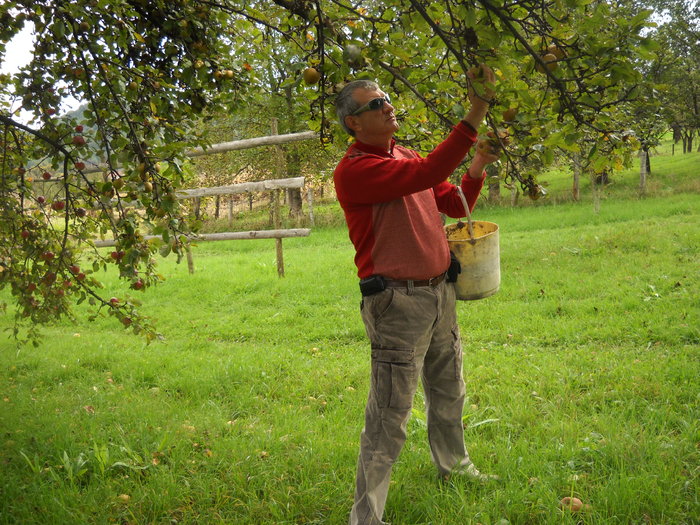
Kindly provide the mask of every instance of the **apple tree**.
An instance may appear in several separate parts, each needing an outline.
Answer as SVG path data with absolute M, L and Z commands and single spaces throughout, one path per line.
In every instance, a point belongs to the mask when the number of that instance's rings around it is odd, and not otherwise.
M 228 21 L 228 15 L 206 2 L 125 0 L 66 2 L 17 0 L 0 5 L 0 60 L 4 57 L 7 42 L 26 26 L 33 28 L 34 52 L 31 62 L 15 74 L 4 76 L 0 85 L 2 104 L 0 111 L 0 204 L 2 209 L 0 257 L 0 287 L 9 289 L 17 306 L 15 337 L 36 337 L 36 326 L 71 312 L 71 304 L 89 300 L 95 313 L 108 312 L 128 327 L 152 339 L 156 334 L 148 319 L 139 312 L 137 299 L 101 296 L 99 271 L 113 265 L 135 294 L 158 281 L 154 257 L 158 251 L 180 253 L 188 225 L 180 216 L 174 190 L 182 182 L 185 147 L 206 144 L 197 118 L 221 111 L 225 93 L 244 94 L 248 73 L 243 63 L 230 54 L 231 42 L 245 40 Z M 77 116 L 59 116 L 62 105 L 70 96 L 86 103 L 86 109 Z M 92 240 L 100 237 L 117 239 L 114 249 L 106 251 L 96 249 Z M 160 242 L 146 242 L 144 232 L 161 234 Z M 28 326 L 28 333 L 22 336 L 20 327 Z
M 155 255 L 182 252 L 189 226 L 181 214 L 174 192 L 184 181 L 187 147 L 208 145 L 205 121 L 278 93 L 295 102 L 295 119 L 302 111 L 325 145 L 335 139 L 341 146 L 346 139 L 333 124 L 332 98 L 348 81 L 360 77 L 376 79 L 392 96 L 402 121 L 401 141 L 428 151 L 466 111 L 469 69 L 485 62 L 498 73 L 497 95 L 482 133 L 494 146 L 503 150 L 503 178 L 537 199 L 544 191 L 536 176 L 562 152 L 580 152 L 592 171 L 622 166 L 630 156 L 622 111 L 639 97 L 640 74 L 634 63 L 653 46 L 644 32 L 650 11 L 625 9 L 623 0 L 444 0 L 367 0 L 362 2 L 293 0 L 89 0 L 69 3 L 46 0 L 11 0 L 0 5 L 0 61 L 10 39 L 26 26 L 33 27 L 35 46 L 31 63 L 0 81 L 0 198 L 1 204 L 0 287 L 10 290 L 16 306 L 16 337 L 26 325 L 32 338 L 36 325 L 71 313 L 71 303 L 89 301 L 96 313 L 108 312 L 133 330 L 155 338 L 156 332 L 138 308 L 137 293 L 159 281 Z M 132 287 L 132 297 L 104 298 L 100 293 L 99 272 L 112 265 Z M 83 101 L 87 108 L 78 114 L 60 116 L 62 103 L 70 97 Z M 106 251 L 95 249 L 94 238 L 116 238 L 116 247 Z M 260 90 L 260 71 L 268 71 L 266 81 L 274 90 Z M 158 243 L 144 239 L 145 232 L 161 235 Z M 483 94 L 483 80 L 476 78 L 473 86 Z

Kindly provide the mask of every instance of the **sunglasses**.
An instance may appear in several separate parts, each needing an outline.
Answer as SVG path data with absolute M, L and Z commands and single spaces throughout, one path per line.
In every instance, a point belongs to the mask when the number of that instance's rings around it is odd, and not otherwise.
M 350 115 L 355 116 L 367 111 L 375 110 L 383 108 L 385 103 L 391 103 L 390 99 L 388 95 L 384 95 L 383 97 L 375 98 L 371 100 L 366 104 L 362 106 Z

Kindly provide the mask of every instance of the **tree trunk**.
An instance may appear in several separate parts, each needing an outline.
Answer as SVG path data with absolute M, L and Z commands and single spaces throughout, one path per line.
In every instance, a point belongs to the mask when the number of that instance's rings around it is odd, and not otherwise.
M 519 194 L 520 193 L 515 183 L 514 183 L 511 190 L 511 207 L 515 207 L 516 206 L 518 202 Z
M 601 189 L 602 185 L 596 184 L 596 174 L 593 172 L 591 172 L 591 186 L 593 201 L 594 209 L 594 213 L 598 214 L 600 210 L 600 203 L 601 197 L 600 199 Z
M 300 217 L 302 213 L 302 202 L 303 200 L 301 188 L 291 188 L 286 191 L 288 204 L 290 208 L 289 215 L 291 217 Z M 286 151 L 286 157 L 287 177 L 289 178 L 299 176 L 301 172 L 301 161 L 299 152 L 294 149 L 291 151 Z
M 493 164 L 489 164 L 486 168 L 487 175 L 488 179 L 488 197 L 489 201 L 497 203 L 500 202 L 500 180 L 498 176 L 498 168 Z
M 649 150 L 647 147 L 646 154 L 646 170 L 647 174 L 651 174 L 650 155 Z
M 200 215 L 201 199 L 198 197 L 194 199 L 194 213 L 195 219 L 199 220 L 200 219 Z
M 574 201 L 580 201 L 580 177 L 582 168 L 581 165 L 581 159 L 579 155 L 574 155 L 573 162 L 573 177 L 572 196 Z
M 639 194 L 643 196 L 646 194 L 646 181 L 648 170 L 647 171 L 648 162 L 647 164 L 648 152 L 646 149 L 642 148 L 639 155 L 640 157 L 640 175 Z

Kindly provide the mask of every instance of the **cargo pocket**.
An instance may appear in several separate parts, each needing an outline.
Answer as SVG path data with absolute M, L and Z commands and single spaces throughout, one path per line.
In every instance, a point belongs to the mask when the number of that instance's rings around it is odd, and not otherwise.
M 372 351 L 372 372 L 376 398 L 379 408 L 385 408 L 406 409 L 411 408 L 416 384 L 414 354 L 414 349 L 393 349 L 374 347 Z

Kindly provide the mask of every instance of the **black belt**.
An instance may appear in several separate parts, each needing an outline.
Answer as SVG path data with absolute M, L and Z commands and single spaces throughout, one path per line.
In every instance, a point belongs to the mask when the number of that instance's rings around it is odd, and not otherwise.
M 445 278 L 446 274 L 444 273 L 430 279 L 422 280 L 399 280 L 385 279 L 385 285 L 388 287 L 394 287 L 398 288 L 403 287 L 408 287 L 411 283 L 415 287 L 436 286 L 442 282 Z

